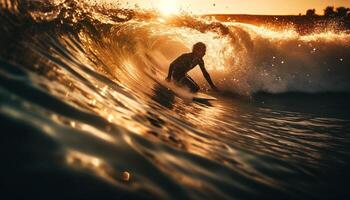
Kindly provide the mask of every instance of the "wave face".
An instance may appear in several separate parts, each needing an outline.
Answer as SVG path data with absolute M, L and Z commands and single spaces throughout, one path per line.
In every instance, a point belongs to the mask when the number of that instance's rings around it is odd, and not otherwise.
M 123 9 L 115 5 L 105 5 L 98 2 L 66 0 L 44 1 L 18 1 L 0 0 L 1 43 L 0 58 L 0 110 L 2 146 L 7 153 L 3 166 L 5 189 L 15 198 L 35 196 L 39 193 L 45 198 L 79 198 L 85 194 L 87 198 L 138 199 L 249 199 L 263 198 L 284 199 L 317 199 L 349 196 L 346 186 L 350 156 L 349 114 L 350 70 L 350 34 L 345 31 L 331 30 L 320 30 L 303 36 L 289 26 L 281 30 L 241 23 L 225 23 L 193 16 L 163 17 L 152 11 Z M 164 81 L 170 62 L 179 55 L 190 50 L 192 45 L 199 41 L 206 42 L 208 50 L 204 60 L 213 80 L 225 94 L 217 95 L 218 101 L 197 103 L 180 98 L 168 90 Z M 204 90 L 209 89 L 199 69 L 195 69 L 190 74 Z M 19 188 L 23 193 L 10 193 Z M 269 93 L 264 95 L 254 95 L 261 92 Z
M 249 95 L 259 92 L 279 93 L 296 92 L 316 93 L 321 92 L 350 92 L 349 76 L 350 36 L 346 31 L 337 31 L 336 26 L 314 32 L 307 35 L 302 35 L 290 27 L 278 31 L 267 27 L 258 27 L 250 24 L 234 23 L 221 23 L 185 16 L 168 19 L 148 12 L 138 13 L 133 10 L 111 9 L 107 10 L 97 6 L 71 1 L 52 1 L 55 3 L 38 3 L 42 1 L 30 1 L 23 4 L 28 16 L 36 23 L 61 23 L 76 29 L 80 29 L 79 37 L 84 38 L 91 43 L 81 40 L 77 42 L 84 48 L 84 53 L 97 46 L 98 50 L 94 52 L 102 62 L 113 62 L 119 69 L 125 66 L 125 59 L 138 71 L 149 72 L 153 70 L 157 70 L 159 77 L 154 77 L 152 72 L 144 75 L 153 79 L 165 76 L 169 63 L 180 54 L 189 50 L 195 42 L 202 41 L 208 45 L 208 51 L 204 60 L 214 79 L 223 90 L 244 95 Z M 201 73 L 197 70 L 192 73 L 205 87 L 205 81 L 201 77 Z M 107 71 L 114 70 L 113 66 L 107 65 Z M 90 55 L 86 55 L 90 60 Z

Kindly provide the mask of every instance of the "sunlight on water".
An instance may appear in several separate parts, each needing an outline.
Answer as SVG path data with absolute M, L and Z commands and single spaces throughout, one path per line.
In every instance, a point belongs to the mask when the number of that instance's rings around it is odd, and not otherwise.
M 111 167 L 107 163 L 100 159 L 96 157 L 79 152 L 75 151 L 70 151 L 67 153 L 66 160 L 67 164 L 70 165 L 75 168 L 80 169 L 92 171 L 95 174 L 105 180 L 113 184 L 118 184 L 117 180 L 110 174 L 112 174 Z M 120 174 L 119 181 L 129 181 L 130 179 L 130 174 L 127 172 L 123 172 L 121 173 Z
M 95 128 L 86 124 L 85 125 L 81 125 L 81 130 L 86 131 L 84 132 L 90 133 L 95 136 L 104 140 L 108 142 L 114 143 L 116 142 L 115 138 L 112 137 L 108 134 L 99 130 L 98 130 Z

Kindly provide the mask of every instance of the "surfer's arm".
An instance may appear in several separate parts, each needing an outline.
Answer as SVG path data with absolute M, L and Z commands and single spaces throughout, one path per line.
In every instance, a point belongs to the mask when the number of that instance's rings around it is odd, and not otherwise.
M 199 65 L 201 70 L 203 74 L 203 75 L 211 87 L 215 90 L 217 90 L 217 89 L 213 82 L 212 81 L 210 76 L 205 67 L 204 62 L 200 62 Z
M 170 64 L 168 75 L 166 79 L 166 80 L 171 81 L 172 75 L 174 68 L 173 62 L 172 64 Z

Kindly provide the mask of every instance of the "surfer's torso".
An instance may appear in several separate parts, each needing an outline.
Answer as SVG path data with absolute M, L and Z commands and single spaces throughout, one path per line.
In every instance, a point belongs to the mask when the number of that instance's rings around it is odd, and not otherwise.
M 171 63 L 172 66 L 174 67 L 173 76 L 174 79 L 177 80 L 183 77 L 185 77 L 188 72 L 192 69 L 198 65 L 204 65 L 204 62 L 202 58 L 195 58 L 193 54 L 191 53 L 185 53 L 187 54 L 183 54 Z

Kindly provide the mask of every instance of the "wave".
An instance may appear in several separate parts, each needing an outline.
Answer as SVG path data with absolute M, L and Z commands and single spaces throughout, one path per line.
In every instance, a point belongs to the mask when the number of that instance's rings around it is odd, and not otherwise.
M 22 6 L 26 8 L 27 14 L 35 23 L 49 23 L 62 26 L 69 26 L 78 34 L 79 44 L 84 50 L 86 59 L 97 59 L 104 64 L 104 70 L 115 76 L 116 71 L 126 71 L 134 74 L 123 74 L 128 77 L 133 76 L 135 82 L 139 82 L 144 76 L 154 79 L 160 79 L 165 76 L 169 63 L 180 54 L 189 50 L 195 42 L 201 41 L 207 44 L 208 50 L 205 62 L 214 81 L 222 90 L 247 95 L 262 91 L 274 93 L 295 92 L 350 92 L 350 73 L 347 69 L 350 63 L 350 34 L 332 30 L 324 30 L 306 35 L 302 35 L 289 26 L 284 30 L 274 30 L 270 28 L 238 23 L 222 23 L 192 16 L 183 16 L 171 18 L 164 18 L 151 12 L 120 9 L 107 9 L 100 6 L 93 6 L 76 1 L 53 1 L 49 3 L 38 1 L 27 1 Z M 195 77 L 203 87 L 207 88 L 199 70 L 195 70 L 190 74 Z M 158 77 L 154 76 L 153 71 L 157 71 Z M 136 73 L 142 73 L 137 77 Z
M 300 198 L 326 198 L 333 194 L 343 195 L 347 190 L 339 180 L 349 174 L 347 168 L 349 136 L 345 133 L 349 129 L 348 96 L 336 92 L 349 92 L 349 34 L 343 31 L 323 30 L 303 36 L 290 27 L 281 30 L 241 23 L 223 23 L 198 16 L 184 15 L 173 17 L 164 17 L 153 11 L 124 9 L 114 5 L 106 5 L 91 1 L 59 0 L 46 1 L 34 0 L 0 0 L 0 45 L 6 48 L 0 48 L 0 117 L 4 123 L 2 134 L 6 153 L 2 172 L 12 172 L 5 176 L 6 188 L 25 191 L 11 194 L 29 196 L 40 190 L 41 195 L 56 198 L 71 196 L 81 198 L 82 192 L 89 198 L 104 196 L 108 198 L 145 199 L 232 199 L 255 199 L 262 196 L 271 199 Z M 218 101 L 207 103 L 187 102 L 168 91 L 164 81 L 170 61 L 190 49 L 198 41 L 205 42 L 209 48 L 204 61 L 215 83 L 223 91 L 249 96 L 259 92 L 268 92 L 266 96 L 255 96 L 252 102 L 231 99 L 232 95 L 218 97 Z M 311 93 L 329 91 L 337 93 L 336 98 L 301 94 L 302 98 L 294 99 L 295 95 L 289 95 L 290 91 Z M 209 89 L 200 71 L 196 69 L 189 74 L 205 89 Z M 316 96 L 320 104 L 315 105 L 313 100 Z M 273 94 L 288 92 L 286 96 Z M 347 173 L 340 173 L 344 167 Z M 294 177 L 287 181 L 285 177 Z

